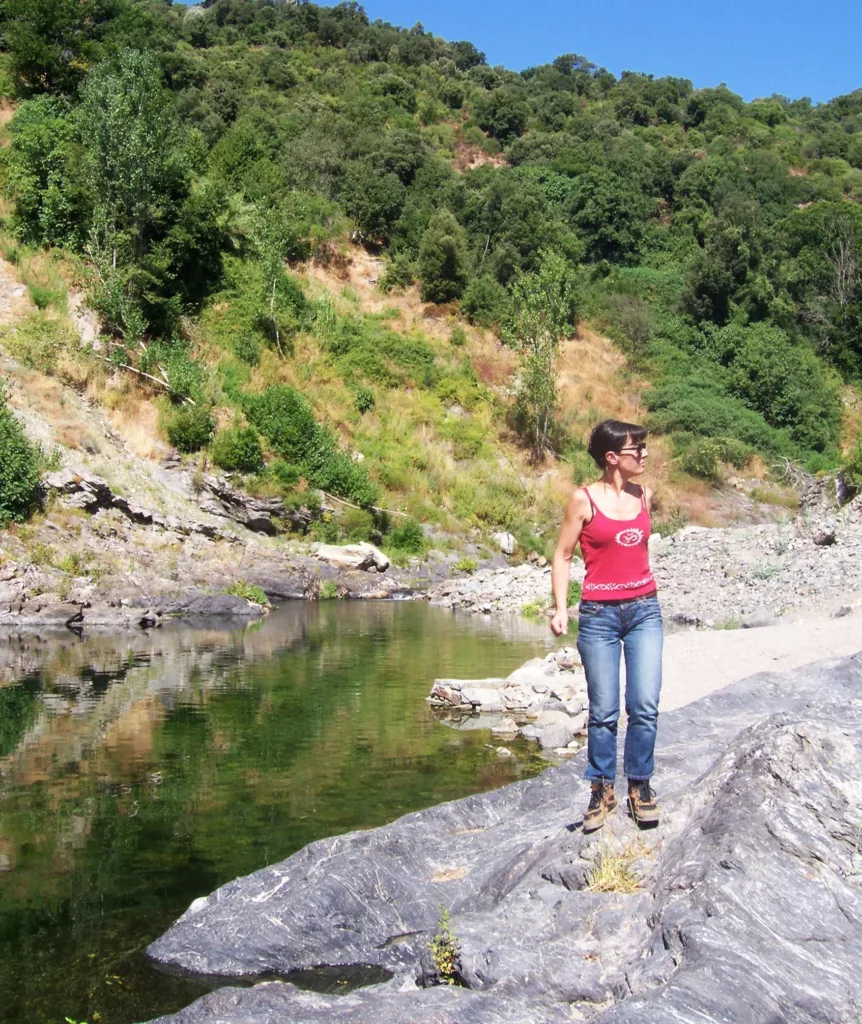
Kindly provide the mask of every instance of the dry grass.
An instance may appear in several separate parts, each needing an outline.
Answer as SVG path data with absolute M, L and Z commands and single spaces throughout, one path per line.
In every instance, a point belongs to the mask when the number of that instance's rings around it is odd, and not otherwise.
M 636 861 L 648 856 L 650 852 L 639 839 L 635 839 L 622 847 L 613 848 L 611 844 L 613 839 L 606 832 L 602 836 L 599 855 L 589 876 L 585 890 L 595 892 L 631 894 L 640 892 L 641 882 L 634 870 L 633 866 Z

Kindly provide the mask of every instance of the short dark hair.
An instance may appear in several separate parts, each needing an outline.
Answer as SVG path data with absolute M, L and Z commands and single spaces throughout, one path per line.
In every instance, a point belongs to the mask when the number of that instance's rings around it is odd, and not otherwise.
M 634 445 L 641 442 L 646 438 L 648 431 L 644 426 L 608 419 L 597 424 L 593 429 L 590 435 L 587 450 L 600 469 L 606 469 L 606 453 L 610 451 L 618 452 L 625 444 L 627 436 Z

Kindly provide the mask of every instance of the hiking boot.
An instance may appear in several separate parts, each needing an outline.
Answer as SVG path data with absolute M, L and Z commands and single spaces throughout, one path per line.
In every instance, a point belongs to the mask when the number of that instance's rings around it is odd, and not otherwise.
M 597 830 L 602 826 L 609 815 L 617 806 L 613 782 L 605 780 L 596 780 L 591 783 L 591 796 L 589 804 L 583 818 L 583 831 L 587 833 Z
M 629 808 L 632 818 L 638 826 L 650 826 L 659 824 L 660 814 L 655 797 L 648 780 L 629 780 L 628 787 L 628 800 Z

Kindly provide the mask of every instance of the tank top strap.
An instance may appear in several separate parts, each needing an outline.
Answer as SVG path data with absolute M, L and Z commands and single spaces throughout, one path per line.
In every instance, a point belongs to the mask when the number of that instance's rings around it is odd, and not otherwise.
M 583 490 L 587 497 L 590 504 L 591 510 L 591 516 L 589 522 L 591 523 L 595 517 L 597 508 L 587 487 L 584 487 Z

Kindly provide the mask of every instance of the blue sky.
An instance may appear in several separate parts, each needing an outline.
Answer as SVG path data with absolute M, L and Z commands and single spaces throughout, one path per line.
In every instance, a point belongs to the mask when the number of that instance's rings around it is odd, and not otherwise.
M 420 20 L 426 29 L 449 40 L 467 39 L 487 54 L 489 62 L 516 70 L 548 62 L 561 53 L 576 52 L 617 74 L 626 70 L 690 78 L 697 88 L 724 83 L 748 100 L 778 92 L 793 98 L 808 96 L 818 103 L 862 87 L 862 0 L 821 0 L 820 5 L 801 0 L 644 0 L 478 0 L 364 0 L 369 17 L 408 27 Z

